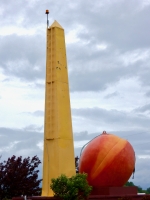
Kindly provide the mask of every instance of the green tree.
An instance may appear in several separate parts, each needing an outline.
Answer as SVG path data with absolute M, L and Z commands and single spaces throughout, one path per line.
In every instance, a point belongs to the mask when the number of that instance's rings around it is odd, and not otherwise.
M 143 190 L 141 186 L 137 186 L 138 190 L 138 193 L 143 193 Z
M 150 187 L 148 188 L 147 189 L 147 193 L 150 194 Z
M 40 195 L 41 189 L 39 186 L 42 180 L 40 179 L 39 181 L 38 176 L 38 174 L 39 170 L 37 169 L 39 165 L 41 162 L 37 156 L 31 157 L 33 158 L 28 157 L 23 159 L 22 156 L 18 157 L 17 157 L 13 155 L 13 156 L 6 161 L 0 163 L 0 199 L 5 198 L 9 198 L 9 199 L 16 196 L 27 195 L 27 196 L 34 195 Z
M 133 182 L 128 182 L 124 185 L 127 186 L 135 186 Z
M 71 177 L 71 178 L 66 177 L 66 175 L 62 175 L 59 177 L 55 179 L 52 179 L 52 182 L 50 186 L 53 191 L 55 196 L 58 197 L 59 197 L 64 200 L 70 200 L 87 199 L 87 198 L 90 193 L 92 189 L 92 187 L 88 185 L 87 178 L 86 180 L 87 176 L 86 174 L 76 174 L 76 175 Z

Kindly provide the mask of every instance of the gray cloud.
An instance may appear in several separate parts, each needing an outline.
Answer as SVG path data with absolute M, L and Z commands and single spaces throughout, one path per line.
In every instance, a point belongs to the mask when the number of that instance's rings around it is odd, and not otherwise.
M 85 25 L 85 29 L 88 29 L 89 31 L 86 36 L 84 32 L 83 35 L 84 39 L 88 34 L 89 37 L 93 36 L 98 39 L 102 41 L 108 41 L 108 42 L 113 44 L 121 49 L 125 48 L 128 49 L 132 48 L 137 48 L 140 46 L 144 47 L 148 47 L 149 45 L 148 32 L 143 30 L 147 30 L 147 25 L 148 27 L 149 23 L 147 16 L 149 15 L 149 11 L 150 7 L 148 6 L 144 8 L 146 9 L 139 9 L 141 5 L 140 1 L 131 1 L 127 3 L 126 1 L 114 1 L 111 3 L 105 3 L 104 2 L 103 7 L 100 2 L 93 4 L 90 8 L 83 5 L 84 3 L 79 5 L 82 5 L 82 9 L 83 9 L 82 15 L 79 15 L 80 21 Z M 95 33 L 95 28 L 96 30 L 96 36 Z M 105 31 L 107 28 L 107 32 Z M 142 40 L 139 39 L 142 38 Z M 144 21 L 142 20 L 145 19 Z
M 145 105 L 134 110 L 134 111 L 139 112 L 143 112 L 141 113 L 148 111 L 150 114 L 150 104 L 146 104 L 148 105 Z
M 118 96 L 118 92 L 114 92 L 112 93 L 111 93 L 105 96 L 106 99 L 111 98 Z
M 9 77 L 13 76 L 24 80 L 34 81 L 39 78 L 40 79 L 44 79 L 45 75 L 45 65 L 43 64 L 45 59 L 45 51 L 43 39 L 39 40 L 39 36 L 18 36 L 14 34 L 15 35 L 1 36 L 0 39 L 0 66 L 3 70 L 3 73 Z
M 38 147 L 39 142 L 43 141 L 43 134 L 40 133 L 42 132 L 34 131 L 35 130 L 30 131 L 26 129 L 15 129 L 0 127 L 0 139 L 1 137 L 0 144 L 0 149 L 1 161 L 6 160 L 10 157 L 14 155 L 17 156 L 21 156 L 24 158 L 29 156 L 30 157 L 37 155 L 42 162 L 42 157 L 43 155 L 42 150 Z M 40 172 L 39 174 L 39 178 L 41 178 L 42 164 L 39 167 Z
M 114 127 L 118 127 L 120 130 L 120 126 L 121 127 L 125 129 L 128 127 L 128 129 L 138 128 L 138 127 L 144 130 L 147 129 L 148 131 L 150 127 L 149 122 L 150 118 L 148 116 L 142 115 L 133 114 L 132 112 L 127 112 L 115 110 L 108 110 L 96 107 L 94 108 L 88 108 L 74 109 L 72 110 L 73 116 L 76 116 L 80 118 L 80 117 L 98 126 L 105 125 L 107 128 L 107 124 L 113 128 Z
M 43 132 L 43 125 L 41 126 L 37 126 L 33 124 L 30 125 L 23 128 L 24 131 L 30 131 L 28 132 L 32 131 L 39 132 Z
M 146 62 L 144 60 L 134 65 L 129 63 L 127 68 L 119 67 L 123 64 L 118 59 L 130 50 L 142 49 L 141 51 L 149 48 L 148 30 L 149 5 L 143 9 L 140 1 L 131 0 L 131 2 L 121 1 L 115 1 L 112 3 L 104 2 L 104 1 L 93 4 L 88 1 L 89 6 L 85 6 L 85 0 L 81 3 L 71 3 L 67 1 L 67 5 L 60 2 L 54 3 L 51 1 L 53 9 L 50 12 L 50 17 L 55 15 L 56 12 L 58 21 L 63 21 L 63 25 L 67 32 L 79 25 L 84 28 L 77 35 L 81 42 L 87 42 L 89 43 L 81 46 L 80 41 L 78 45 L 74 44 L 67 46 L 68 58 L 68 63 L 70 71 L 69 75 L 70 79 L 71 91 L 80 91 L 103 90 L 110 84 L 115 84 L 120 78 L 138 76 L 143 84 L 149 85 L 149 68 L 146 67 L 150 61 Z M 40 32 L 35 35 L 22 36 L 14 35 L 1 36 L 0 40 L 0 58 L 1 62 L 0 66 L 5 74 L 5 75 L 14 76 L 27 81 L 34 81 L 37 79 L 44 79 L 45 75 L 45 36 L 43 31 L 43 36 Z M 48 6 L 48 0 L 44 3 L 39 2 L 39 4 L 26 1 L 26 5 L 23 9 L 19 9 L 20 2 L 16 1 L 17 2 L 6 6 L 6 4 L 2 3 L 2 8 L 14 18 L 6 17 L 6 24 L 10 25 L 12 21 L 16 22 L 19 17 L 23 19 L 23 23 L 26 28 L 36 27 L 36 25 L 41 23 L 44 25 L 44 14 L 45 6 Z M 104 51 L 99 51 L 95 46 L 104 42 L 110 47 Z M 41 13 L 37 10 L 40 5 L 40 8 Z M 12 11 L 12 6 L 16 9 Z M 80 14 L 76 14 L 77 9 Z M 68 20 L 68 16 L 70 16 L 70 20 Z M 143 72 L 141 75 L 141 68 Z M 129 52 L 130 55 L 133 52 Z
M 148 97 L 150 97 L 150 91 L 149 91 L 144 94 Z
M 40 158 L 41 160 L 42 156 L 42 151 L 35 145 L 42 139 L 42 135 L 40 132 L 34 131 L 30 131 L 19 129 L 2 128 L 1 126 L 0 131 L 0 135 L 2 139 L 0 141 L 0 151 L 3 158 L 4 159 L 5 159 L 9 156 L 15 155 L 19 156 L 21 155 L 24 157 L 38 155 Z
M 44 115 L 44 111 L 38 110 L 37 110 L 33 112 L 25 112 L 22 114 L 27 114 L 32 115 L 38 117 L 43 117 Z
M 150 65 L 150 59 L 148 58 L 144 59 L 140 58 L 143 52 L 146 52 L 147 50 L 140 51 L 136 50 L 132 52 L 119 52 L 115 51 L 115 52 L 110 51 L 102 52 L 102 53 L 97 50 L 92 51 L 92 47 L 89 52 L 87 47 L 83 45 L 82 48 L 75 46 L 76 50 L 76 58 L 70 58 L 69 63 L 71 60 L 75 60 L 74 64 L 70 63 L 71 69 L 69 75 L 70 81 L 70 85 L 71 91 L 91 91 L 96 90 L 94 91 L 102 90 L 106 89 L 110 84 L 116 84 L 119 80 L 137 77 L 142 84 L 147 85 L 149 84 L 149 80 L 148 75 L 150 70 L 147 66 L 148 62 Z M 74 53 L 69 49 L 70 53 L 74 56 Z M 76 49 L 81 49 L 79 51 Z

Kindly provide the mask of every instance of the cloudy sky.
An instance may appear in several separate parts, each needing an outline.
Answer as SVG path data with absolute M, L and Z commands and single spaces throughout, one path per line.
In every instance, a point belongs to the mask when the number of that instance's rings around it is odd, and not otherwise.
M 136 155 L 136 169 L 135 178 L 129 180 L 145 188 L 150 187 L 150 0 L 96 0 L 92 1 L 88 0 L 77 0 L 74 2 L 67 0 L 59 0 L 55 1 L 49 0 L 16 0 L 14 1 L 6 0 L 0 2 L 0 140 L 0 154 L 3 160 L 14 154 L 18 156 L 22 155 L 23 157 L 37 155 L 42 159 L 44 112 L 45 57 L 46 41 L 46 19 L 45 10 L 50 9 L 49 22 L 51 25 L 56 19 L 65 30 L 70 89 L 73 128 L 75 149 L 75 154 L 79 155 L 82 146 L 94 137 L 101 134 L 104 129 L 109 133 L 115 134 L 128 140 L 134 148 Z

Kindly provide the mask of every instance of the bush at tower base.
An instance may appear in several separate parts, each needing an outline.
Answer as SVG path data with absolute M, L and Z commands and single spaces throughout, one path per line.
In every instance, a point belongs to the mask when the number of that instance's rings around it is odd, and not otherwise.
M 89 183 L 89 185 L 96 187 L 116 187 L 123 186 L 128 180 L 132 174 L 133 171 L 135 167 L 135 153 L 130 143 L 126 140 L 112 134 L 109 134 L 104 131 L 103 133 L 94 139 L 86 146 L 81 155 L 80 159 L 79 168 L 79 172 L 82 173 L 87 173 L 88 175 L 87 179 Z

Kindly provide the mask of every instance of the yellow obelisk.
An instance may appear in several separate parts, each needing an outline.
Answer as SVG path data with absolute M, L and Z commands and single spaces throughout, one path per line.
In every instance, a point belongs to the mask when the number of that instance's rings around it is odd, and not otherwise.
M 53 196 L 53 192 L 50 188 L 51 179 L 56 178 L 62 174 L 65 174 L 69 177 L 76 174 L 75 173 L 74 148 L 73 143 L 73 139 L 72 126 L 70 105 L 69 86 L 68 79 L 67 64 L 65 43 L 64 30 L 58 22 L 54 20 L 54 22 L 47 30 L 47 44 L 46 67 L 46 80 L 45 103 L 45 116 L 44 139 L 44 144 L 43 167 L 43 175 L 42 196 Z

